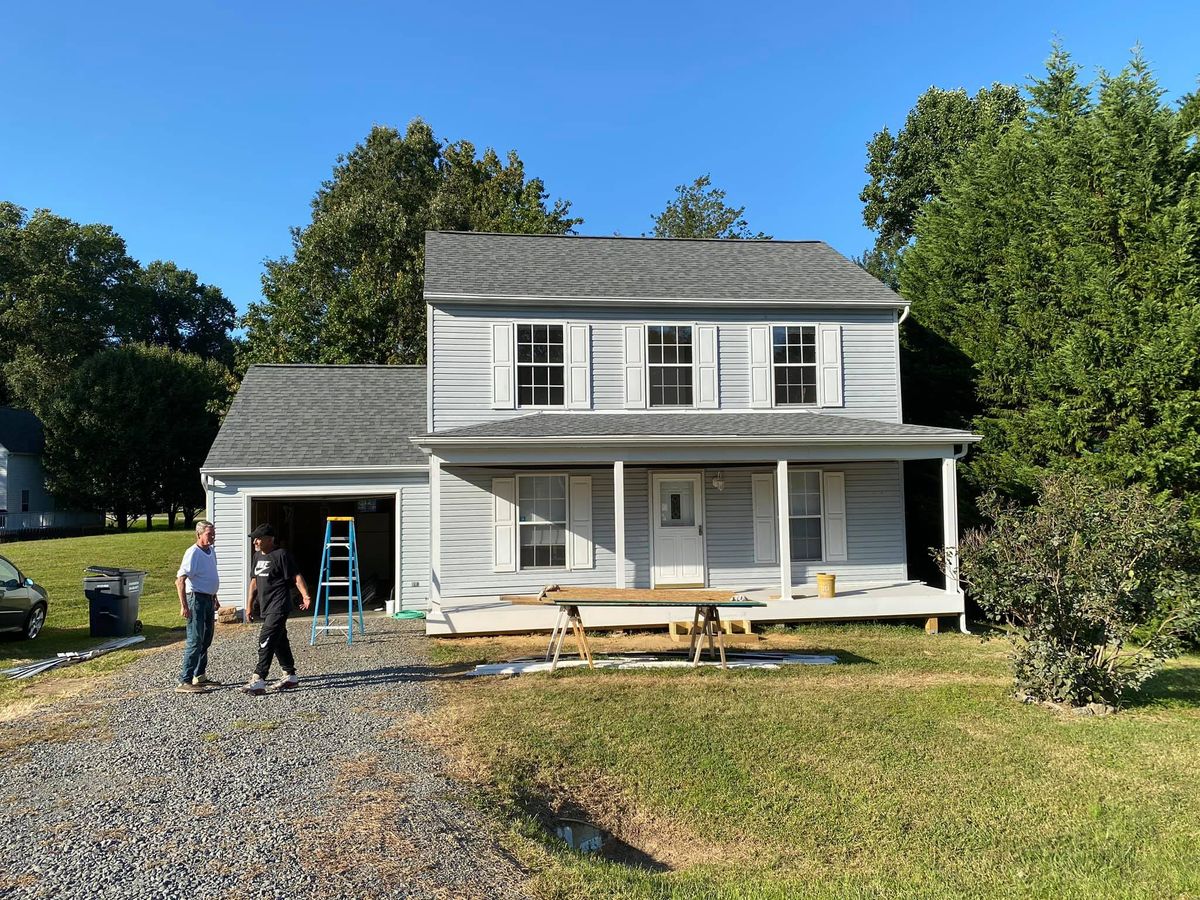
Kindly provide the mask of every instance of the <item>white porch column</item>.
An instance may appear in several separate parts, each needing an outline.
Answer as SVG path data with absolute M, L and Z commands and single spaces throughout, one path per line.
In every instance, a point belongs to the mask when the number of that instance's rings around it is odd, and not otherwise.
M 776 482 L 777 490 L 777 504 L 780 576 L 781 584 L 781 599 L 791 599 L 792 593 L 791 575 L 790 540 L 788 465 L 787 460 L 778 460 Z
M 623 460 L 615 460 L 613 464 L 614 503 L 615 561 L 615 586 L 619 588 L 626 588 L 626 560 L 625 527 L 625 513 L 624 490 L 625 484 Z
M 429 467 L 430 539 L 430 577 L 429 588 L 431 605 L 440 602 L 440 491 L 441 459 L 435 455 L 431 455 Z
M 959 577 L 958 545 L 959 535 L 956 478 L 956 460 L 952 458 L 943 458 L 942 465 L 943 541 L 946 563 L 945 570 L 945 589 L 947 593 L 957 594 L 961 592 Z

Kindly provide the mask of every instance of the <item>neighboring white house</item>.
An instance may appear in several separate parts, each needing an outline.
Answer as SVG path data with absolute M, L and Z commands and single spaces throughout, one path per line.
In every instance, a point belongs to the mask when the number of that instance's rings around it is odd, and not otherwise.
M 31 412 L 10 407 L 0 407 L 0 533 L 11 535 L 20 532 L 100 527 L 104 524 L 100 514 L 58 510 L 54 498 L 46 489 L 42 460 L 44 448 L 44 431 L 41 421 Z
M 249 528 L 270 518 L 307 555 L 318 555 L 324 515 L 356 510 L 378 535 L 375 570 L 409 604 L 428 604 L 430 633 L 549 629 L 550 610 L 504 603 L 500 595 L 536 591 L 548 583 L 639 588 L 707 586 L 776 599 L 753 617 L 775 620 L 962 614 L 963 597 L 953 572 L 944 590 L 908 580 L 905 541 L 903 461 L 942 459 L 945 545 L 953 556 L 958 542 L 955 464 L 977 435 L 902 423 L 898 334 L 908 303 L 822 242 L 672 240 L 431 232 L 426 235 L 427 367 L 252 367 L 202 470 L 227 585 L 245 586 Z M 662 624 L 667 610 L 594 610 L 595 625 Z M 838 575 L 838 598 L 815 598 L 817 572 Z

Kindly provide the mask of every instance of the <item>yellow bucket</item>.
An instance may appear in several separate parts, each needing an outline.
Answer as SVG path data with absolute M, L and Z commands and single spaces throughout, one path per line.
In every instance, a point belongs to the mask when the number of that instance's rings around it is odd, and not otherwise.
M 818 597 L 827 599 L 835 597 L 836 591 L 836 575 L 829 573 L 817 573 L 817 579 Z

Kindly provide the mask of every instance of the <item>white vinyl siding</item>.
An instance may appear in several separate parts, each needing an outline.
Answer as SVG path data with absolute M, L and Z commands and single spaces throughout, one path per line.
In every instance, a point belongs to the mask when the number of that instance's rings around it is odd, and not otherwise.
M 819 408 L 822 413 L 897 422 L 900 405 L 894 310 L 796 310 L 706 309 L 702 320 L 696 321 L 696 311 L 653 309 L 648 315 L 655 323 L 709 325 L 717 327 L 719 406 L 723 411 L 771 408 L 770 325 L 836 324 L 841 326 L 842 405 Z M 480 362 L 491 357 L 491 325 L 497 321 L 512 322 L 513 311 L 463 303 L 430 306 L 432 351 L 430 370 L 433 431 L 492 421 L 521 414 L 520 410 L 490 408 L 490 370 Z M 592 410 L 645 409 L 645 336 L 634 311 L 626 308 L 588 309 L 544 306 L 521 309 L 523 319 L 567 321 L 590 326 Z M 751 344 L 753 331 L 762 335 L 762 384 L 764 405 L 752 402 Z

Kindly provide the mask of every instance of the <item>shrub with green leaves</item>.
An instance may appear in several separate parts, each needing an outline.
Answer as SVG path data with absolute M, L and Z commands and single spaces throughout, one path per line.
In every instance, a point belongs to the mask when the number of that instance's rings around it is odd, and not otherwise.
M 1077 705 L 1098 701 L 1117 705 L 1158 670 L 1164 660 L 1175 657 L 1200 622 L 1200 582 L 1193 536 L 1180 502 L 1155 498 L 1144 487 L 1112 487 L 1087 478 L 1058 474 L 1041 479 L 1037 504 L 1025 507 L 1000 502 L 994 494 L 982 498 L 982 508 L 992 527 L 968 531 L 960 545 L 960 575 L 987 618 L 1009 627 L 1013 645 L 1014 674 L 1017 691 L 1038 699 Z

